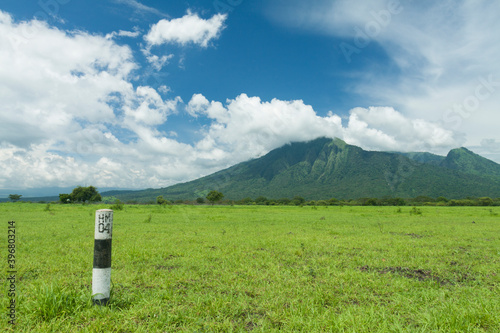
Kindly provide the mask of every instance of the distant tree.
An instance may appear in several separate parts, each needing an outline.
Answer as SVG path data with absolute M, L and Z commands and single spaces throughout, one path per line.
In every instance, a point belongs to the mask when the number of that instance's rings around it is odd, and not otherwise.
M 356 201 L 355 205 L 370 206 L 376 206 L 377 204 L 377 199 L 375 198 L 363 197 L 365 198 L 358 198 Z
M 478 199 L 480 207 L 481 206 L 492 206 L 494 202 L 490 197 L 482 197 Z
M 336 205 L 339 204 L 339 200 L 335 198 L 332 198 L 328 200 L 328 204 L 334 206 L 332 205 Z
M 295 196 L 292 200 L 292 204 L 296 205 L 297 206 L 302 205 L 304 204 L 306 200 L 302 197 L 298 196 Z
M 268 205 L 268 203 L 269 203 L 267 198 L 263 196 L 260 196 L 255 199 L 255 203 L 258 205 Z
M 23 195 L 15 194 L 10 194 L 9 197 L 10 200 L 14 202 L 19 201 L 22 196 Z
M 254 201 L 250 198 L 249 197 L 239 200 L 239 202 L 237 203 L 244 205 L 248 205 L 252 203 Z
M 444 203 L 448 202 L 448 199 L 442 196 L 439 197 L 435 200 L 438 202 L 446 202 Z
M 427 196 L 418 196 L 414 198 L 410 201 L 421 203 L 430 202 L 435 202 L 435 199 L 432 198 Z
M 406 205 L 406 201 L 402 198 L 397 197 L 392 199 L 392 205 L 397 206 L 402 206 Z
M 95 187 L 93 186 L 83 187 L 79 186 L 72 190 L 71 197 L 73 202 L 98 202 L 102 200 L 101 196 Z
M 59 199 L 61 203 L 65 204 L 70 203 L 72 202 L 71 195 L 69 194 L 59 194 Z
M 165 199 L 164 199 L 162 195 L 158 196 L 156 199 L 156 203 L 160 205 L 166 205 L 169 201 Z
M 220 192 L 215 190 L 211 190 L 206 197 L 212 204 L 213 205 L 217 202 L 223 199 L 224 195 Z
M 283 205 L 289 205 L 291 201 L 289 198 L 280 198 L 282 199 L 278 199 L 277 202 L 278 204 Z
M 90 186 L 86 187 L 79 186 L 74 188 L 71 194 L 59 194 L 60 201 L 64 203 L 75 202 L 83 202 L 81 203 L 90 202 L 98 202 L 102 200 L 102 197 L 94 186 Z
M 205 199 L 201 197 L 198 197 L 196 200 L 197 203 L 199 204 L 203 204 L 205 203 Z

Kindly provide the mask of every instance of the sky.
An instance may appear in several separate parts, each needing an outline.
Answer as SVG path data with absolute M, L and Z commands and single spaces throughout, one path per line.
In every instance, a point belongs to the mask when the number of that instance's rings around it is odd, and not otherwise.
M 451 149 L 463 146 L 489 159 L 500 163 L 500 26 L 498 1 L 468 0 L 415 1 L 409 0 L 191 0 L 171 1 L 137 0 L 52 0 L 27 1 L 2 0 L 0 6 L 0 189 L 82 186 L 112 187 L 132 189 L 164 187 L 197 178 L 262 155 L 291 142 L 311 140 L 320 137 L 335 137 L 368 150 L 385 151 L 424 151 L 444 155 Z

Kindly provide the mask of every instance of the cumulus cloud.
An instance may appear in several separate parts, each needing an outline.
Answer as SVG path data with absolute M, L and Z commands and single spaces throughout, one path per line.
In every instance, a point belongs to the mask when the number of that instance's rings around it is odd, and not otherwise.
M 124 105 L 123 108 L 126 116 L 126 120 L 131 124 L 143 124 L 151 126 L 161 124 L 166 121 L 168 114 L 175 112 L 178 102 L 182 100 L 179 97 L 173 100 L 165 101 L 156 90 L 150 87 L 139 86 L 136 90 L 135 94 L 137 98 Z
M 132 97 L 131 85 L 126 79 L 137 66 L 132 60 L 131 50 L 125 46 L 119 46 L 113 42 L 104 38 L 83 33 L 69 33 L 48 27 L 44 22 L 36 21 L 13 23 L 9 15 L 2 12 L 3 19 L 0 24 L 0 44 L 2 48 L 0 55 L 0 97 L 2 101 L 0 117 L 0 133 L 11 142 L 24 147 L 49 137 L 58 140 L 64 139 L 65 135 L 79 130 L 81 121 L 98 122 L 113 122 L 115 118 L 114 110 L 109 104 L 112 94 L 122 94 L 128 98 Z M 33 31 L 28 37 L 24 31 Z M 22 126 L 23 131 L 17 130 Z M 14 41 L 11 36 L 16 36 Z
M 201 94 L 194 94 L 188 104 L 186 110 L 191 116 L 196 117 L 197 117 L 199 113 L 204 113 L 210 104 L 208 100 Z
M 464 142 L 453 131 L 446 129 L 437 124 L 421 119 L 412 119 L 405 116 L 391 107 L 371 107 L 367 109 L 363 108 L 356 108 L 350 111 L 349 121 L 344 131 L 344 139 L 348 142 L 362 147 L 366 149 L 396 151 L 432 151 L 440 153 L 444 153 L 451 147 L 460 145 Z
M 0 64 L 0 99 L 0 158 L 2 170 L 0 186 L 11 187 L 61 186 L 90 183 L 95 180 L 102 186 L 106 186 L 105 180 L 109 180 L 112 174 L 112 182 L 125 187 L 140 187 L 147 183 L 151 176 L 150 170 L 141 164 L 146 160 L 154 158 L 153 154 L 143 156 L 140 151 L 145 140 L 162 140 L 156 126 L 165 122 L 170 114 L 175 113 L 180 99 L 164 100 L 155 89 L 147 86 L 134 87 L 131 81 L 137 65 L 128 46 L 121 46 L 105 36 L 93 35 L 79 31 L 73 32 L 63 31 L 36 20 L 20 22 L 15 22 L 9 14 L 0 11 Z M 120 173 L 116 171 L 115 165 L 121 165 Z M 168 87 L 164 86 L 159 90 L 167 92 Z M 110 170 L 99 169 L 102 165 Z
M 346 120 L 331 112 L 325 117 L 318 116 L 314 109 L 300 100 L 292 101 L 284 101 L 276 99 L 266 103 L 257 97 L 252 97 L 242 94 L 232 100 L 228 100 L 226 105 L 216 101 L 210 101 L 200 94 L 194 94 L 188 105 L 186 111 L 194 117 L 202 116 L 212 119 L 212 123 L 196 146 L 199 150 L 207 152 L 216 151 L 214 158 L 226 158 L 234 159 L 238 162 L 264 154 L 273 149 L 291 142 L 311 140 L 323 136 L 332 138 L 338 137 L 366 149 L 378 150 L 425 151 L 444 152 L 451 147 L 455 147 L 461 143 L 461 139 L 452 132 L 435 123 L 419 119 L 411 119 L 390 107 L 354 108 Z
M 150 46 L 172 43 L 184 45 L 189 43 L 193 43 L 203 47 L 207 47 L 210 41 L 219 37 L 220 33 L 224 27 L 224 22 L 228 16 L 224 14 L 217 14 L 207 20 L 201 18 L 196 14 L 188 12 L 184 17 L 170 20 L 164 19 L 160 20 L 157 24 L 153 25 L 148 33 L 144 38 Z

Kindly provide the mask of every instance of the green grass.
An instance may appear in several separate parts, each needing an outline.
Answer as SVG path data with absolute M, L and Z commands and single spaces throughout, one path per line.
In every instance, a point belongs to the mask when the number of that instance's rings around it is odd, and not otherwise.
M 500 209 L 469 207 L 419 207 L 418 215 L 409 207 L 323 207 L 215 206 L 125 206 L 114 214 L 112 272 L 112 298 L 108 307 L 91 306 L 91 285 L 95 210 L 110 206 L 51 205 L 49 211 L 44 204 L 0 203 L 0 215 L 4 228 L 1 244 L 7 244 L 7 220 L 16 220 L 17 270 L 17 323 L 15 330 L 21 332 L 239 332 L 499 332 L 500 325 Z M 2 309 L 0 327 L 9 330 L 6 311 Z M 1 308 L 6 309 L 7 299 L 2 297 Z

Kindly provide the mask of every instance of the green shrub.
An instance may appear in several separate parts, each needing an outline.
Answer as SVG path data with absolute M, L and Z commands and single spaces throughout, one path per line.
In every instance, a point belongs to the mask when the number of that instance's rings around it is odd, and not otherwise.
M 123 210 L 124 206 L 123 202 L 122 202 L 118 199 L 116 199 L 115 204 L 110 207 L 110 209 L 115 210 L 121 210 L 119 211 Z

